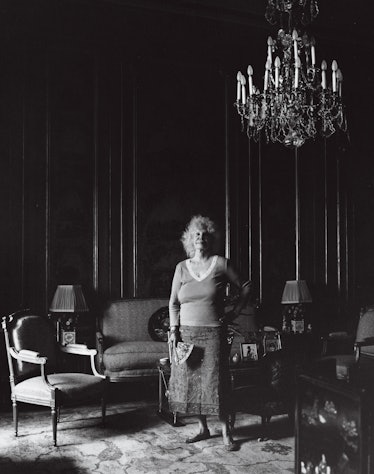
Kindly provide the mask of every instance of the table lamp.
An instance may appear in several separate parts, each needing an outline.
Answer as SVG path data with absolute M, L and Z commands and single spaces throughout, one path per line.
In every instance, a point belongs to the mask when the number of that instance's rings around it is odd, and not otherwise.
M 82 285 L 59 285 L 56 290 L 49 309 L 51 313 L 59 313 L 57 323 L 57 340 L 64 345 L 76 342 L 76 327 L 79 316 L 80 313 L 90 311 L 86 303 L 81 286 Z
M 283 314 L 282 332 L 304 333 L 305 329 L 305 308 L 304 303 L 312 303 L 312 298 L 305 280 L 290 280 L 286 282 L 283 292 L 281 303 L 285 306 Z

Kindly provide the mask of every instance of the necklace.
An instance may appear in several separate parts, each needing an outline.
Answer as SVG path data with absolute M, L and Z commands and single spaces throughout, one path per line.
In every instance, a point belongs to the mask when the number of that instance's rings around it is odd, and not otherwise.
M 211 262 L 211 257 L 209 257 L 205 260 L 201 259 L 197 260 L 190 259 L 190 262 L 193 268 L 193 270 L 196 276 L 200 278 L 200 276 L 206 272 L 210 266 Z

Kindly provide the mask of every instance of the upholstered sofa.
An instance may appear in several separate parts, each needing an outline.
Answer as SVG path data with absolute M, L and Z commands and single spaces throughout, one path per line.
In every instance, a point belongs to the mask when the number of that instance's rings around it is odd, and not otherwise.
M 125 299 L 110 301 L 99 316 L 97 322 L 96 345 L 98 351 L 97 362 L 100 372 L 108 377 L 111 382 L 121 382 L 158 376 L 158 363 L 160 358 L 169 356 L 167 340 L 167 329 L 169 325 L 168 312 L 168 299 L 156 298 L 148 298 L 146 299 Z

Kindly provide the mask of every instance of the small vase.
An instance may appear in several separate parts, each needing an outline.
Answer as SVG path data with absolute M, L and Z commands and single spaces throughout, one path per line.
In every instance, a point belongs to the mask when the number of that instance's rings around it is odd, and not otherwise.
M 237 353 L 236 353 L 232 356 L 232 360 L 231 358 L 233 364 L 238 364 L 240 361 L 240 355 Z

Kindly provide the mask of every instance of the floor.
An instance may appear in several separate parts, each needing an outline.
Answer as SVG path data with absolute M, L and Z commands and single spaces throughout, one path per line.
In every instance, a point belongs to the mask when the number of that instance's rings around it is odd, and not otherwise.
M 14 437 L 11 411 L 0 412 L 0 472 L 6 474 L 19 473 L 108 473 L 112 474 L 173 473 L 219 473 L 282 474 L 294 472 L 294 444 L 293 431 L 286 416 L 275 417 L 271 423 L 271 438 L 259 442 L 260 418 L 245 414 L 239 414 L 236 421 L 234 436 L 241 446 L 237 452 L 227 452 L 223 446 L 218 420 L 214 416 L 208 419 L 212 435 L 210 439 L 187 445 L 184 439 L 196 433 L 196 424 L 192 418 L 181 418 L 182 426 L 172 426 L 159 417 L 156 393 L 139 388 L 137 392 L 119 393 L 112 397 L 108 405 L 106 428 L 100 425 L 100 408 L 96 405 L 63 409 L 58 429 L 58 447 L 53 447 L 49 410 L 24 405 L 20 412 L 19 437 Z

